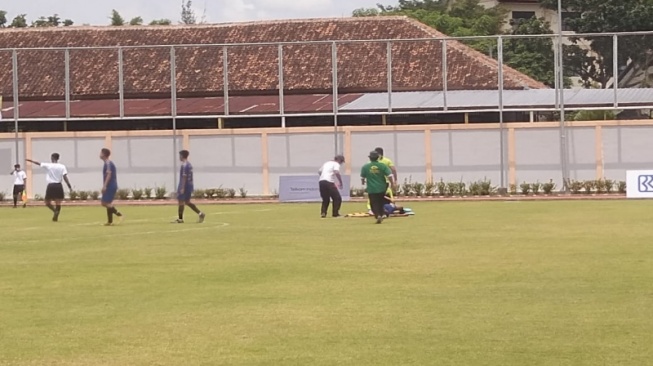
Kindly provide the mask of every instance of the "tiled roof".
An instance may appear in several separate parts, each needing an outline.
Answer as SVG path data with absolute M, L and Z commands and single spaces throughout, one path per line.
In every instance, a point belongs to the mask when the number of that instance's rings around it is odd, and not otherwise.
M 214 25 L 147 27 L 87 27 L 24 29 L 5 29 L 0 31 L 0 48 L 17 48 L 218 44 L 349 40 L 404 39 L 443 37 L 441 33 L 413 20 L 403 17 L 375 17 L 256 22 Z M 443 89 L 440 41 L 413 41 L 393 44 L 393 90 L 423 91 Z M 229 91 L 232 95 L 274 93 L 278 88 L 278 46 L 259 46 L 233 46 L 228 48 Z M 381 42 L 338 44 L 338 80 L 340 93 L 386 91 L 386 44 Z M 331 43 L 318 44 L 294 44 L 284 46 L 284 86 L 289 93 L 329 93 L 332 87 L 331 62 Z M 118 90 L 118 52 L 114 49 L 70 49 L 71 94 L 75 97 L 116 97 Z M 180 47 L 176 48 L 177 89 L 179 97 L 212 96 L 221 95 L 223 87 L 222 47 Z M 123 64 L 125 97 L 155 97 L 170 94 L 170 48 L 133 48 L 124 50 Z M 65 93 L 64 50 L 19 50 L 18 59 L 20 97 L 44 100 L 62 98 Z M 458 42 L 448 41 L 448 90 L 477 90 L 497 88 L 498 62 Z M 11 51 L 2 49 L 0 56 L 0 92 L 6 98 L 12 97 Z M 545 88 L 542 84 L 506 66 L 504 82 L 506 89 Z

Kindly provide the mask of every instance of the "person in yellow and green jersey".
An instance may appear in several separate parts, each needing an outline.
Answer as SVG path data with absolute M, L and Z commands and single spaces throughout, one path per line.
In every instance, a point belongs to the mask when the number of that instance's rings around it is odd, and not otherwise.
M 398 182 L 398 177 L 396 168 L 392 160 L 388 158 L 384 155 L 384 149 L 378 146 L 374 151 L 379 154 L 379 158 L 378 162 L 379 162 L 387 166 L 391 171 L 393 175 L 395 182 Z M 390 197 L 390 198 L 394 198 L 393 187 L 388 180 L 386 180 L 387 184 L 386 195 Z M 371 208 L 371 204 L 368 198 L 367 210 L 368 208 L 368 213 L 373 214 Z
M 366 189 L 370 202 L 372 211 L 377 224 L 381 224 L 385 216 L 384 207 L 385 199 L 384 199 L 387 188 L 388 180 L 392 185 L 394 182 L 394 178 L 392 172 L 388 166 L 378 161 L 380 156 L 376 151 L 372 151 L 369 156 L 370 162 L 364 165 L 361 170 L 361 181 L 363 185 L 366 185 Z

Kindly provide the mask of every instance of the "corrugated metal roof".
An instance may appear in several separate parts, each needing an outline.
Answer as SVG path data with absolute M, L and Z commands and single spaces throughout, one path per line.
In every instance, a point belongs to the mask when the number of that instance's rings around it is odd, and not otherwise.
M 532 89 L 530 90 L 504 90 L 503 95 L 504 109 L 556 108 L 556 89 Z M 470 109 L 497 109 L 499 102 L 499 92 L 495 90 L 468 90 L 464 91 L 447 91 L 446 102 L 447 108 L 455 110 Z M 442 110 L 445 106 L 443 92 L 439 91 L 431 91 L 429 92 L 398 92 L 392 93 L 392 110 Z M 614 89 L 565 89 L 564 94 L 565 105 L 571 107 L 583 106 L 588 107 L 599 107 L 612 106 L 614 102 Z M 368 93 L 339 109 L 348 112 L 361 111 L 379 111 L 388 109 L 388 93 Z M 617 89 L 617 96 L 620 106 L 653 106 L 653 88 L 638 88 L 636 89 Z

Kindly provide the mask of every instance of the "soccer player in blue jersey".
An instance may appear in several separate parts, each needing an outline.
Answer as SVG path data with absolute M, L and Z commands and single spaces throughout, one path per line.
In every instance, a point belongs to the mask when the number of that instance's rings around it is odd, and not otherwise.
M 103 184 L 101 200 L 102 206 L 106 208 L 108 221 L 105 226 L 113 226 L 113 215 L 116 215 L 122 222 L 123 215 L 112 205 L 118 188 L 117 179 L 117 173 L 115 164 L 110 159 L 111 151 L 106 148 L 101 149 L 100 158 L 104 161 L 103 170 Z
M 192 164 L 188 161 L 189 151 L 183 149 L 179 154 L 182 164 L 180 170 L 180 178 L 177 192 L 178 206 L 178 219 L 172 222 L 175 223 L 184 223 L 184 217 L 183 219 L 185 205 L 187 206 L 199 215 L 199 223 L 203 223 L 206 215 L 200 211 L 191 201 L 192 194 L 194 189 L 193 172 Z

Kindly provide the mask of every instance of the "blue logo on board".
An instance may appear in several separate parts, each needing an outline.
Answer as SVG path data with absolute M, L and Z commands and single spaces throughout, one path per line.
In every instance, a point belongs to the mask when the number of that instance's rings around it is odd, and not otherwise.
M 653 175 L 640 175 L 638 178 L 638 191 L 641 193 L 653 193 Z

